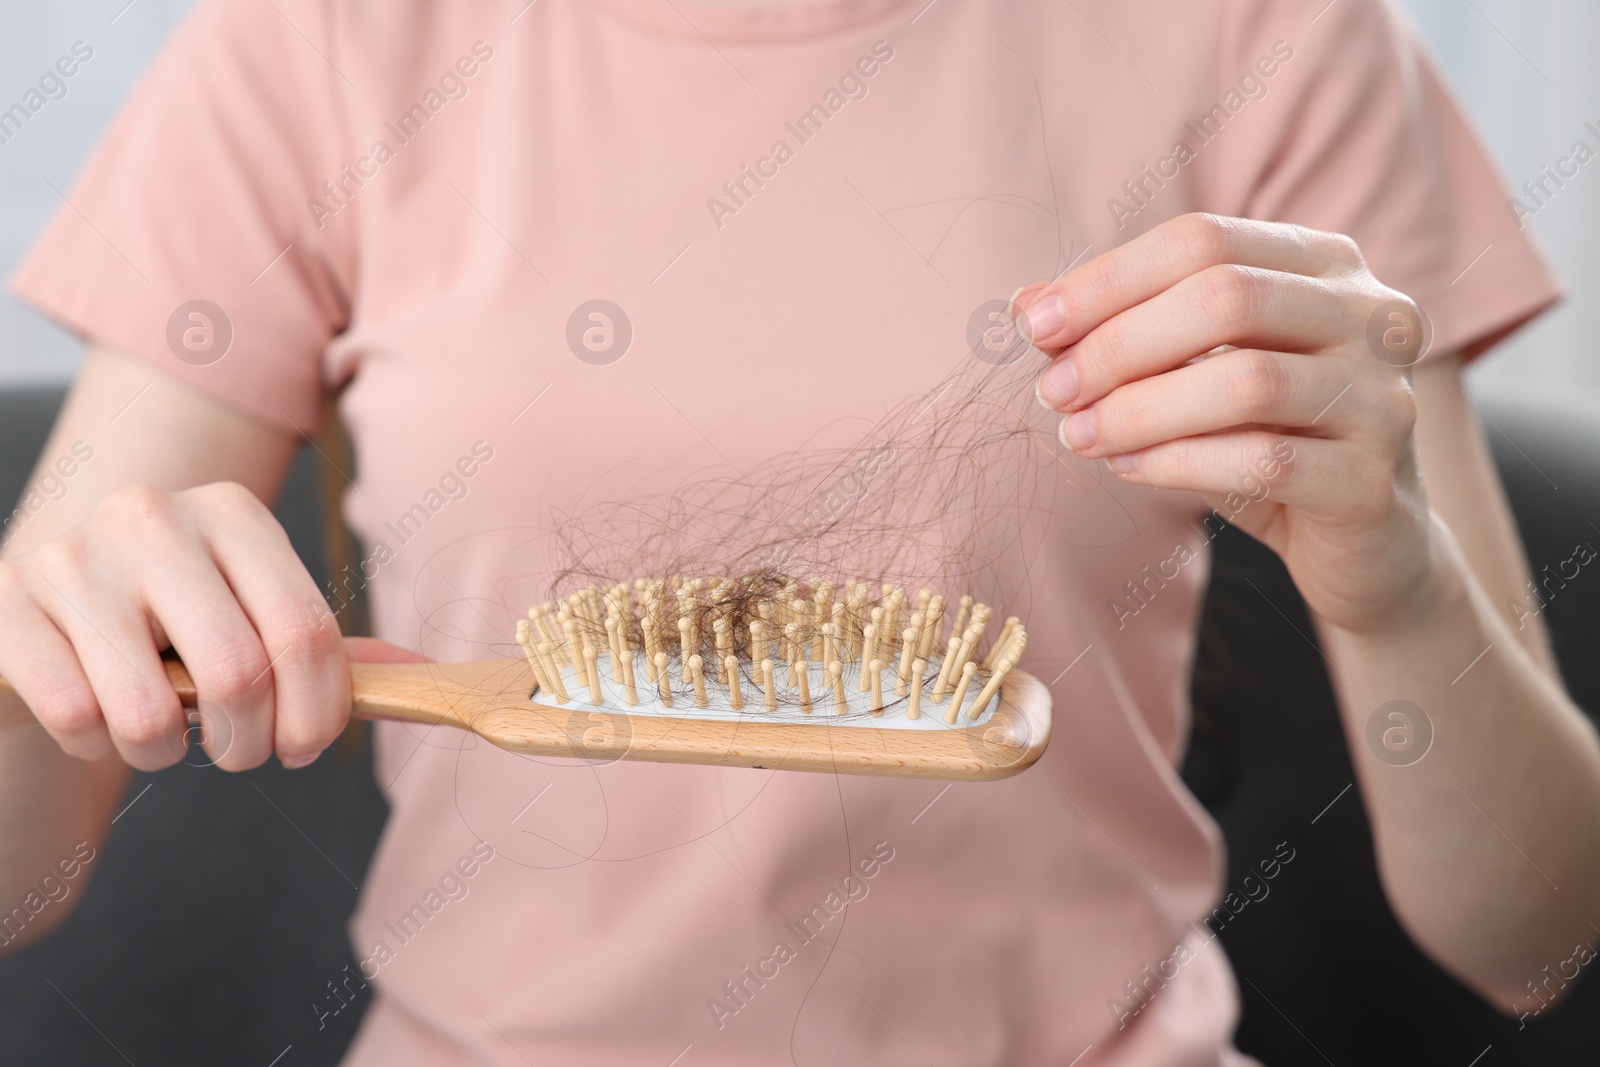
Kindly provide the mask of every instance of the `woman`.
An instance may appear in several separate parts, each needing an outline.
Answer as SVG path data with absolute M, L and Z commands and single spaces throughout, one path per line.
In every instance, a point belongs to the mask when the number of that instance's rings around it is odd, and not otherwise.
M 102 839 L 129 771 L 173 763 L 185 724 L 156 661 L 170 643 L 195 670 L 216 759 L 225 769 L 313 760 L 345 724 L 348 657 L 406 653 L 339 643 L 318 594 L 264 507 L 334 388 L 361 462 L 346 514 L 364 541 L 379 636 L 438 658 L 466 658 L 505 638 L 505 613 L 534 599 L 564 559 L 537 537 L 597 502 L 630 501 L 705 476 L 738 480 L 791 450 L 849 444 L 893 402 L 930 393 L 977 352 L 966 333 L 1005 324 L 1006 292 L 1021 323 L 1050 363 L 1022 417 L 1054 457 L 1029 504 L 1032 541 L 997 558 L 1008 611 L 1028 620 L 1030 670 L 1053 685 L 1058 732 L 1040 764 L 1006 783 L 959 786 L 689 767 L 525 761 L 444 731 L 378 726 L 378 774 L 394 808 L 350 932 L 376 996 L 349 1063 L 1233 1063 L 1234 981 L 1202 922 L 1222 894 L 1219 834 L 1176 777 L 1206 536 L 1192 524 L 1213 505 L 1281 553 L 1310 607 L 1339 692 L 1391 902 L 1420 946 L 1498 1006 L 1580 936 L 1600 886 L 1600 763 L 1592 730 L 1562 693 L 1539 622 L 1502 611 L 1529 577 L 1460 379 L 1463 365 L 1556 298 L 1549 274 L 1506 210 L 1499 182 L 1420 49 L 1380 0 L 1050 5 L 1042 0 L 545 0 L 538 4 L 204 3 L 158 62 L 13 284 L 20 294 L 94 343 L 42 463 L 88 440 L 95 459 L 9 543 L 0 577 L 0 664 L 39 720 L 3 737 L 3 802 L 31 819 L 4 837 L 6 877 L 25 882 L 70 841 Z M 1406 699 L 1432 723 L 1432 749 L 1411 764 L 1366 737 L 1375 712 Z M 465 891 L 432 908 L 444 877 Z

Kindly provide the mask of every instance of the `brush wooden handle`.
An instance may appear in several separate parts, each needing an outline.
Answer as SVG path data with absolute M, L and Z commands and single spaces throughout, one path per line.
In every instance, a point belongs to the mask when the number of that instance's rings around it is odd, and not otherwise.
M 169 680 L 185 708 L 195 708 L 197 703 L 196 686 L 185 665 L 175 657 L 168 655 L 162 661 Z M 18 701 L 0 701 L 0 726 L 9 727 L 27 724 L 35 721 L 25 706 Z M 0 693 L 15 694 L 15 690 L 4 677 L 0 675 Z
M 948 780 L 993 780 L 1020 773 L 1040 757 L 1051 733 L 1051 700 L 1047 687 L 1033 676 L 1013 669 L 1001 683 L 999 707 L 984 723 L 936 730 L 839 725 L 822 716 L 803 722 L 788 720 L 763 721 L 758 711 L 736 720 L 628 713 L 575 701 L 565 705 L 537 702 L 531 669 L 524 660 L 506 659 L 467 663 L 351 663 L 353 715 L 368 719 L 388 719 L 468 729 L 502 748 L 519 753 L 610 762 L 621 759 Z M 196 685 L 182 662 L 169 656 L 162 662 L 184 706 L 195 707 Z M 13 725 L 20 719 L 6 713 L 0 725 Z M 0 677 L 0 690 L 10 690 Z
M 410 663 L 350 663 L 353 716 L 366 719 L 392 719 L 470 728 L 470 709 L 458 714 L 460 702 L 482 701 L 486 686 L 496 684 L 496 678 L 510 672 L 521 674 L 516 683 L 529 689 L 517 698 L 526 706 L 532 688 L 530 672 L 517 661 L 503 660 L 464 664 Z M 183 707 L 192 709 L 198 706 L 197 686 L 183 661 L 168 652 L 161 660 L 168 678 Z M 0 725 L 17 725 L 34 720 L 13 701 L 0 703 Z M 15 692 L 4 677 L 0 677 L 0 692 Z

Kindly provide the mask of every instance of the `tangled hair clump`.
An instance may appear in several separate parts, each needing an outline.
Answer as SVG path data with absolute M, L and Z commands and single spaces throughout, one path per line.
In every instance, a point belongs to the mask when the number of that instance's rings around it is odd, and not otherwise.
M 853 673 L 863 691 L 877 668 L 899 686 L 915 662 L 954 679 L 967 662 L 989 671 L 1022 655 L 1027 635 L 1015 618 L 989 628 L 994 612 L 971 594 L 995 587 L 989 572 L 1015 542 L 1033 498 L 1029 481 L 1059 457 L 1018 409 L 1039 415 L 1029 396 L 1034 369 L 967 360 L 930 392 L 904 400 L 850 447 L 787 452 L 735 476 L 702 479 L 647 499 L 601 503 L 554 523 L 552 554 L 558 562 L 548 601 L 532 607 L 519 635 L 537 672 L 559 676 L 565 663 L 577 685 L 597 675 L 583 660 L 607 653 L 617 683 L 641 652 L 640 669 L 656 682 L 659 663 L 674 662 L 679 680 L 737 687 L 736 670 L 760 686 L 763 660 L 777 664 L 792 685 L 814 665 Z
M 702 479 L 649 498 L 601 503 L 555 521 L 551 554 L 557 565 L 549 593 L 557 598 L 579 587 L 685 575 L 738 575 L 737 590 L 769 592 L 789 575 L 841 585 L 853 578 L 873 584 L 975 588 L 982 584 L 997 557 L 1011 546 L 1033 501 L 1031 485 L 1041 468 L 1061 461 L 1055 450 L 1036 435 L 1038 410 L 1031 397 L 1035 367 L 967 360 L 934 389 L 901 402 L 850 447 L 787 452 L 733 476 Z

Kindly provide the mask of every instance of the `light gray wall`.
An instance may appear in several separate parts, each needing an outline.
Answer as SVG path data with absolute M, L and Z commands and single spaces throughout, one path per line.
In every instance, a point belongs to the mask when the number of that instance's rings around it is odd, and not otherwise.
M 1580 137 L 1600 151 L 1600 138 L 1583 130 L 1586 120 L 1600 128 L 1600 66 L 1592 58 L 1600 39 L 1600 4 L 1592 0 L 1404 0 L 1426 38 L 1431 42 L 1514 187 L 1566 154 Z M 65 191 L 123 97 L 192 0 L 50 0 L 45 4 L 12 1 L 0 9 L 0 107 L 15 101 L 77 39 L 91 43 L 96 55 L 71 81 L 68 95 L 40 112 L 20 136 L 0 147 L 0 275 L 6 275 L 59 200 L 48 182 Z M 1473 372 L 1476 390 L 1534 390 L 1551 395 L 1590 390 L 1600 404 L 1600 367 L 1595 341 L 1600 325 L 1600 164 L 1589 163 L 1529 221 L 1553 255 L 1573 295 L 1567 304 L 1525 332 Z M 26 381 L 61 381 L 70 376 L 80 356 L 78 343 L 9 298 L 0 299 L 0 385 Z
M 1590 121 L 1600 131 L 1600 65 L 1594 58 L 1600 43 L 1600 3 L 1590 0 L 1409 0 L 1406 4 L 1486 138 L 1514 191 L 1569 153 L 1580 138 L 1600 153 L 1600 136 L 1583 128 Z M 1472 373 L 1475 392 L 1534 392 L 1546 396 L 1581 394 L 1600 406 L 1600 304 L 1600 157 L 1583 166 L 1526 222 L 1552 255 L 1568 289 L 1568 301 L 1497 350 Z
M 67 82 L 67 95 L 41 109 L 16 137 L 0 146 L 0 276 L 5 278 L 60 201 L 51 185 L 65 193 L 134 82 L 194 0 L 44 0 L 40 2 L 9 0 L 0 9 L 0 109 L 13 104 L 80 39 L 93 48 L 93 57 Z M 65 380 L 73 373 L 82 351 L 78 342 L 7 295 L 0 299 L 0 386 L 24 382 Z

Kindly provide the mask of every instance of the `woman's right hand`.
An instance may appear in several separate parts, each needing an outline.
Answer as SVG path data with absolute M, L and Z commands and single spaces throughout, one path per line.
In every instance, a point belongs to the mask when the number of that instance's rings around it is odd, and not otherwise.
M 0 672 L 65 752 L 90 761 L 116 753 L 129 765 L 147 772 L 173 764 L 186 752 L 190 722 L 162 667 L 161 653 L 171 646 L 180 655 L 196 682 L 201 739 L 209 758 L 227 771 L 254 768 L 275 753 L 287 768 L 307 765 L 340 734 L 350 713 L 350 681 L 344 642 L 320 592 L 270 511 L 250 490 L 230 481 L 173 492 L 136 485 L 110 492 L 76 528 L 0 562 Z M 402 658 L 368 650 L 357 658 Z

